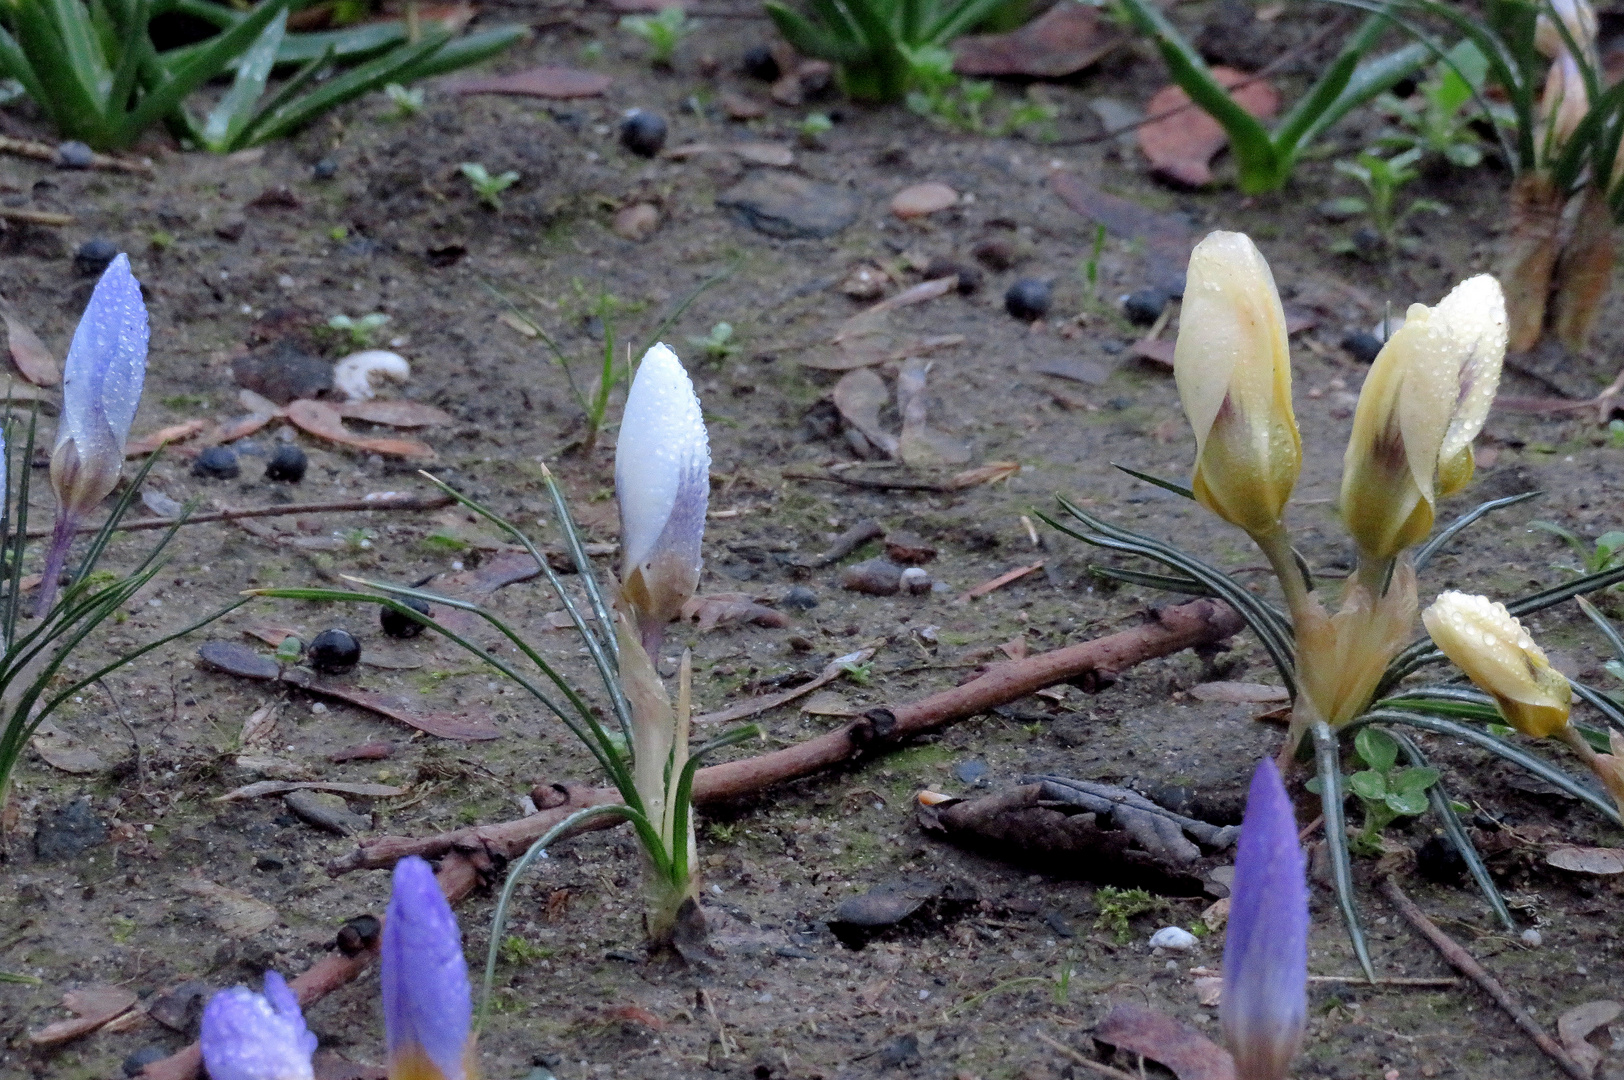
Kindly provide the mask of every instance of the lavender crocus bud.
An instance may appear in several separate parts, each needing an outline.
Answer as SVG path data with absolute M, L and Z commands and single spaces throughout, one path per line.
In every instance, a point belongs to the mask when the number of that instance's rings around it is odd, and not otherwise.
M 306 1027 L 296 997 L 278 973 L 266 971 L 261 994 L 240 986 L 215 993 L 206 1006 L 201 1021 L 200 1047 L 207 1073 L 211 1080 L 311 1080 L 313 1073 L 311 1059 L 318 1040 Z
M 646 352 L 628 393 L 616 447 L 615 479 L 621 519 L 622 595 L 631 608 L 646 650 L 655 655 L 664 629 L 696 591 L 702 562 L 701 545 L 708 501 L 710 456 L 700 405 L 688 376 L 675 353 L 661 342 Z
M 467 1080 L 472 1076 L 471 995 L 459 928 L 450 907 L 427 861 L 412 855 L 397 863 L 380 943 L 381 964 L 380 979 L 390 1080 Z
M 1273 760 L 1263 759 L 1253 775 L 1239 842 L 1224 951 L 1221 1021 L 1226 1042 L 1235 1060 L 1237 1080 L 1282 1080 L 1301 1043 L 1306 1022 L 1307 938 L 1309 923 L 1306 862 L 1299 840 L 1292 806 Z
M 131 272 L 127 255 L 120 254 L 111 262 L 96 285 L 70 345 L 64 368 L 64 405 L 49 472 L 62 512 L 77 516 L 97 505 L 115 487 L 122 469 L 125 447 L 143 386 L 149 336 L 148 320 L 139 284 Z

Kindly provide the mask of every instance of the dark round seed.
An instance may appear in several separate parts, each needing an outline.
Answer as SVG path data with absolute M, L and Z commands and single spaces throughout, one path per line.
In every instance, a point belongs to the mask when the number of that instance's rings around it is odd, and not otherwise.
M 780 606 L 794 610 L 805 611 L 818 606 L 819 602 L 816 592 L 804 586 L 798 585 L 792 587 L 779 601 Z
M 371 915 L 362 915 L 347 920 L 337 933 L 335 942 L 338 950 L 346 956 L 354 956 L 370 947 L 378 940 L 381 930 L 381 925 L 378 919 Z
M 1052 300 L 1052 284 L 1046 280 L 1035 278 L 1024 278 L 1015 282 L 1007 291 L 1004 299 L 1007 312 L 1012 316 L 1024 322 L 1031 322 L 1043 318 L 1049 311 Z
M 1138 325 L 1151 325 L 1160 317 L 1169 299 L 1168 294 L 1161 289 L 1147 288 L 1132 292 L 1123 298 L 1123 311 L 1129 320 Z
M 266 479 L 279 482 L 298 483 L 304 478 L 308 465 L 308 458 L 302 448 L 292 443 L 283 443 L 276 449 L 266 466 L 265 475 Z
M 757 45 L 747 50 L 742 59 L 741 70 L 746 75 L 764 82 L 776 82 L 781 76 L 782 72 L 777 60 L 770 48 L 764 45 Z
M 411 638 L 420 635 L 424 629 L 423 624 L 402 613 L 384 606 L 380 611 L 380 625 L 385 635 L 396 638 Z M 425 616 L 430 615 L 430 607 L 427 602 L 414 598 L 398 597 L 399 602 Z
M 1358 361 L 1365 364 L 1372 364 L 1383 347 L 1383 342 L 1374 335 L 1366 331 L 1354 331 L 1344 336 L 1340 343 L 1341 347 L 1348 352 Z
M 82 142 L 76 141 L 68 141 L 60 144 L 57 149 L 59 165 L 64 168 L 75 169 L 85 169 L 90 167 L 94 157 L 93 152 L 89 146 Z
M 311 667 L 319 673 L 335 675 L 344 674 L 353 670 L 359 662 L 361 654 L 361 645 L 350 632 L 339 627 L 320 632 L 311 642 L 306 653 L 306 658 Z
M 667 125 L 664 119 L 657 114 L 646 110 L 634 109 L 627 113 L 621 125 L 620 141 L 626 149 L 638 155 L 651 158 L 658 154 L 665 144 L 667 133 Z
M 99 238 L 93 238 L 82 243 L 76 250 L 73 257 L 74 265 L 77 272 L 85 276 L 100 275 L 119 253 L 118 247 L 109 241 Z
M 240 467 L 236 453 L 228 447 L 216 446 L 205 449 L 195 461 L 192 470 L 193 475 L 214 479 L 234 479 L 240 475 Z
M 1417 848 L 1416 868 L 1419 874 L 1428 881 L 1440 884 L 1457 884 L 1464 878 L 1467 868 L 1464 858 L 1456 847 L 1447 837 L 1434 835 Z
M 328 180 L 334 177 L 338 170 L 338 163 L 330 158 L 324 158 L 317 161 L 312 168 L 312 177 L 317 180 Z

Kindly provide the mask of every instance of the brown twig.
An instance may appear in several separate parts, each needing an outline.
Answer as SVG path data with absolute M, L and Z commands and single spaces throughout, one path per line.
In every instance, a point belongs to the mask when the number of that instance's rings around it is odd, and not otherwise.
M 1098 1073 L 1119 1080 L 1138 1080 L 1133 1075 L 1100 1062 L 1095 1061 L 1039 1031 L 1033 1033 L 1038 1039 L 1074 1062 Z
M 57 164 L 61 163 L 62 157 L 58 148 L 48 143 L 0 135 L 0 152 Z M 143 161 L 134 161 L 94 152 L 90 160 L 90 168 L 131 173 L 150 177 L 155 174 L 151 164 Z
M 877 709 L 837 729 L 786 748 L 697 770 L 692 797 L 698 806 L 732 801 L 845 762 L 864 750 L 897 743 L 903 739 L 978 714 L 1049 686 L 1095 672 L 1117 673 L 1140 662 L 1232 636 L 1243 628 L 1243 621 L 1226 605 L 1214 600 L 1200 600 L 1160 610 L 1153 621 L 1127 631 L 995 666 L 968 683 L 892 709 Z M 386 868 L 411 853 L 431 859 L 455 850 L 488 850 L 512 859 L 576 810 L 619 798 L 611 789 L 570 786 L 564 804 L 516 821 L 456 830 L 429 837 L 380 837 L 327 864 L 329 873 L 336 876 L 352 870 Z M 608 828 L 619 822 L 603 817 L 585 828 Z
M 981 712 L 1044 687 L 1091 672 L 1119 672 L 1133 664 L 1232 636 L 1245 625 L 1228 605 L 1204 599 L 1157 611 L 1154 621 L 1117 634 L 994 667 L 970 683 L 891 710 L 876 710 L 850 725 L 786 749 L 698 770 L 693 800 L 700 805 L 733 799 L 847 760 L 866 743 L 853 733 L 867 725 L 868 741 L 890 742 Z M 494 852 L 512 859 L 573 812 L 619 799 L 612 789 L 560 784 L 561 803 L 524 819 L 421 838 L 383 837 L 328 865 L 334 876 L 353 869 L 385 868 L 411 853 L 441 860 L 437 877 L 450 903 L 455 904 L 472 892 L 480 877 L 474 861 Z M 370 962 L 370 953 L 351 958 L 326 956 L 291 983 L 305 1007 L 358 976 Z M 201 1073 L 201 1055 L 195 1044 L 144 1069 L 143 1080 L 195 1080 Z M 599 819 L 580 830 L 611 826 L 613 819 Z
M 1507 990 L 1462 947 L 1435 924 L 1422 912 L 1393 879 L 1387 878 L 1382 881 L 1383 891 L 1394 906 L 1412 926 L 1432 943 L 1450 964 L 1474 982 L 1497 1003 L 1545 1054 L 1576 1080 L 1590 1080 L 1590 1076 L 1532 1017 L 1511 993 Z
M 433 510 L 450 505 L 454 500 L 448 495 L 434 495 L 423 497 L 409 496 L 381 499 L 356 499 L 304 504 L 291 504 L 282 506 L 229 509 L 194 514 L 184 519 L 186 525 L 251 518 L 285 516 L 296 514 L 381 510 L 394 511 Z M 169 528 L 177 523 L 175 518 L 142 518 L 120 523 L 116 531 L 143 531 Z M 52 526 L 39 526 L 28 530 L 28 538 L 50 536 Z M 83 523 L 76 530 L 80 533 L 98 532 L 103 526 L 99 523 Z
M 13 221 L 20 223 L 59 227 L 72 224 L 75 220 L 73 215 L 56 212 L 33 210 L 22 208 L 0 207 L 0 220 Z

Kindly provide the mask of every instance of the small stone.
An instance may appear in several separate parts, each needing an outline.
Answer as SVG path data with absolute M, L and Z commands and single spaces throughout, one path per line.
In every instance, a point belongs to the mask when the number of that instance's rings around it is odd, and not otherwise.
M 903 568 L 883 558 L 876 558 L 852 565 L 842 571 L 840 584 L 843 589 L 873 595 L 887 596 L 896 594 L 902 587 Z
M 206 478 L 227 480 L 237 478 L 241 471 L 236 453 L 231 448 L 223 446 L 214 446 L 203 450 L 195 460 L 191 471 L 193 475 Z
M 1520 935 L 1520 940 L 1525 944 L 1531 947 L 1537 948 L 1542 945 L 1542 936 L 1538 930 L 1533 928 L 1530 928 L 1523 931 Z
M 1421 844 L 1416 853 L 1416 870 L 1425 880 L 1440 884 L 1459 884 L 1467 872 L 1466 862 L 1456 847 L 1445 835 L 1434 835 Z
M 265 469 L 265 478 L 274 482 L 299 483 L 305 476 L 308 466 L 308 456 L 302 448 L 292 443 L 282 443 L 273 453 Z
M 387 636 L 400 639 L 419 637 L 424 628 L 423 624 L 389 607 L 381 607 L 380 612 L 380 627 Z M 430 605 L 426 602 L 415 598 L 405 597 L 396 597 L 397 601 L 426 617 L 430 614 Z
M 1122 301 L 1123 311 L 1127 318 L 1136 325 L 1151 325 L 1160 317 L 1170 298 L 1165 291 L 1155 288 L 1146 288 L 1131 293 L 1125 296 Z
M 665 144 L 668 130 L 665 120 L 657 114 L 644 109 L 633 109 L 626 114 L 620 129 L 620 140 L 623 147 L 635 154 L 650 158 L 658 154 Z
M 381 931 L 381 924 L 375 916 L 364 914 L 347 920 L 337 933 L 335 943 L 339 951 L 346 956 L 354 956 L 371 947 L 378 941 Z
M 245 233 L 247 226 L 247 219 L 239 214 L 227 218 L 215 227 L 214 231 L 217 237 L 233 243 L 239 240 Z
M 1160 929 L 1153 934 L 1150 939 L 1150 945 L 1154 948 L 1159 948 L 1174 951 L 1186 951 L 1194 947 L 1197 943 L 1198 939 L 1189 931 L 1177 926 L 1168 926 Z
M 1360 363 L 1372 364 L 1383 347 L 1382 341 L 1373 334 L 1363 331 L 1354 331 L 1344 336 L 1340 343 L 1341 348 L 1348 352 Z
M 283 870 L 285 866 L 284 860 L 268 855 L 262 855 L 256 858 L 255 868 L 263 872 L 271 872 Z
M 782 76 L 782 70 L 771 48 L 765 45 L 758 45 L 747 49 L 743 56 L 740 69 L 743 74 L 763 82 L 771 83 L 777 81 Z
M 1029 323 L 1045 317 L 1052 303 L 1052 286 L 1049 281 L 1036 278 L 1023 278 L 1011 285 L 1004 297 L 1006 311 L 1014 318 Z
M 783 75 L 772 84 L 770 91 L 770 95 L 775 102 L 783 106 L 791 108 L 800 106 L 805 101 L 805 93 L 800 80 L 793 72 Z
M 43 861 L 60 861 L 74 858 L 105 842 L 109 836 L 106 825 L 95 813 L 90 798 L 86 796 L 74 800 L 41 820 L 34 837 L 35 856 Z
M 993 271 L 1000 272 L 1010 269 L 1018 261 L 1019 253 L 1015 243 L 1003 237 L 990 237 L 977 242 L 971 249 L 971 256 Z
M 91 148 L 83 142 L 75 141 L 67 141 L 60 144 L 57 148 L 59 166 L 68 169 L 87 169 L 93 164 L 94 154 Z
M 900 585 L 902 590 L 912 595 L 919 595 L 929 592 L 932 586 L 931 578 L 926 570 L 916 566 L 905 568 L 900 577 Z
M 917 1034 L 908 1033 L 898 1036 L 885 1045 L 878 1054 L 878 1064 L 882 1070 L 900 1069 L 917 1067 L 922 1060 Z
M 332 179 L 338 173 L 338 163 L 331 158 L 321 158 L 312 167 L 312 176 L 315 180 L 322 181 Z
M 147 1005 L 147 1014 L 170 1029 L 184 1035 L 195 1036 L 199 1030 L 205 1003 L 214 990 L 202 980 L 187 980 L 165 993 L 152 996 Z
M 921 273 L 926 280 L 934 280 L 951 276 L 957 276 L 956 290 L 959 294 L 968 296 L 976 292 L 984 280 L 983 272 L 977 267 L 950 257 L 936 256 L 929 261 Z
M 910 186 L 898 192 L 891 200 L 890 207 L 893 214 L 906 220 L 925 216 L 954 206 L 959 200 L 959 193 L 947 185 L 939 182 L 928 182 Z
M 954 767 L 954 775 L 960 782 L 973 785 L 981 781 L 987 774 L 990 769 L 984 760 L 975 759 L 963 762 Z
M 75 271 L 84 276 L 100 275 L 119 253 L 118 247 L 109 241 L 101 238 L 93 238 L 81 244 L 75 251 L 73 257 Z
M 855 267 L 837 287 L 838 291 L 856 300 L 863 301 L 877 300 L 883 293 L 885 285 L 889 278 L 883 270 L 866 263 Z
M 804 96 L 815 99 L 829 90 L 833 81 L 833 65 L 826 61 L 806 58 L 797 65 L 794 75 L 800 83 Z M 831 116 L 837 121 L 839 116 Z
M 302 820 L 321 829 L 345 836 L 369 830 L 373 825 L 370 816 L 356 814 L 341 797 L 331 793 L 308 790 L 298 790 L 285 794 L 284 805 Z
M 341 628 L 332 628 L 317 634 L 308 647 L 306 658 L 311 667 L 319 673 L 331 675 L 345 674 L 353 670 L 359 662 L 361 654 L 361 645 L 351 633 Z
M 152 1044 L 141 1048 L 128 1055 L 124 1060 L 121 1067 L 123 1074 L 127 1077 L 137 1077 L 143 1072 L 146 1066 L 169 1056 L 169 1052 L 162 1045 Z
M 637 242 L 645 240 L 655 232 L 659 225 L 660 218 L 658 209 L 650 203 L 641 202 L 621 208 L 614 216 L 612 222 L 612 230 L 619 236 L 627 240 Z
M 778 607 L 792 610 L 805 611 L 817 607 L 819 603 L 816 592 L 804 586 L 798 585 L 792 587 L 777 603 Z
M 857 219 L 861 204 L 850 188 L 823 183 L 777 169 L 755 170 L 738 184 L 716 197 L 716 205 L 732 211 L 749 226 L 769 236 L 785 239 L 819 239 L 834 236 L 848 227 Z
M 302 348 L 297 339 L 288 337 L 254 350 L 232 361 L 233 376 L 239 386 L 253 391 L 279 405 L 284 405 L 301 398 L 314 398 L 333 387 L 334 364 L 311 355 Z

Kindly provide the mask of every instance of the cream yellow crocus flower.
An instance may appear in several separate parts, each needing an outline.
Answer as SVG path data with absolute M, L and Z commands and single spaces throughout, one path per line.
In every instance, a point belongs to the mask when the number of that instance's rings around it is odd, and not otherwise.
M 1473 475 L 1472 443 L 1486 419 L 1498 386 L 1507 340 L 1506 300 L 1496 279 L 1481 274 L 1460 284 L 1434 308 L 1412 304 L 1402 327 L 1393 334 L 1376 359 L 1361 392 L 1346 453 L 1341 494 L 1341 514 L 1361 553 L 1361 578 L 1377 592 L 1397 554 L 1423 540 L 1432 528 L 1437 499 L 1463 488 Z
M 1421 617 L 1435 645 L 1466 674 L 1477 687 L 1493 697 L 1508 724 L 1534 739 L 1558 735 L 1568 726 L 1573 691 L 1567 679 L 1551 667 L 1545 653 L 1503 604 L 1492 602 L 1485 597 L 1457 592 L 1443 592 Z
M 1276 533 L 1301 466 L 1301 442 L 1291 403 L 1291 373 L 1284 313 L 1270 268 L 1252 241 L 1245 234 L 1219 231 L 1211 233 L 1196 246 L 1190 258 L 1174 362 L 1177 390 L 1198 442 L 1192 489 L 1197 500 L 1220 517 L 1258 538 Z

